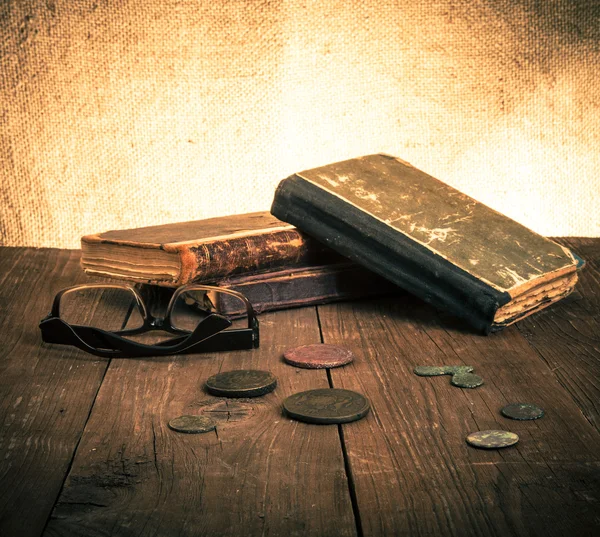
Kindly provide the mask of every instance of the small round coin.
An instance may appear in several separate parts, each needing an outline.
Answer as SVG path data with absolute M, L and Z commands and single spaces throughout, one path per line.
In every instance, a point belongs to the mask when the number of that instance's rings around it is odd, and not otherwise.
M 458 365 L 456 366 L 443 366 L 416 366 L 413 372 L 419 376 L 428 376 L 453 375 L 459 373 L 468 373 L 472 372 L 474 368 L 471 366 Z
M 369 412 L 370 406 L 366 398 L 357 392 L 343 389 L 332 389 L 328 388 L 311 390 L 295 394 L 284 400 L 283 407 L 288 416 L 299 421 L 318 424 L 336 424 L 356 421 L 362 418 Z
M 472 366 L 458 365 L 456 366 L 445 366 L 445 367 L 447 374 L 451 374 L 452 375 L 460 373 L 469 373 L 473 372 L 474 368 Z
M 448 373 L 446 370 L 446 366 L 418 366 L 414 368 L 414 373 L 419 376 L 437 376 L 444 375 Z
M 175 431 L 190 434 L 203 433 L 211 431 L 215 429 L 216 425 L 214 421 L 208 417 L 196 415 L 184 415 L 173 419 L 168 422 L 168 427 Z
M 206 387 L 209 393 L 214 395 L 234 398 L 251 397 L 256 397 L 264 395 L 274 390 L 277 384 L 276 377 L 271 373 L 267 371 L 255 370 L 232 370 L 234 371 L 223 372 L 210 377 L 206 382 Z
M 508 431 L 496 430 L 486 430 L 472 433 L 466 437 L 466 442 L 471 446 L 484 449 L 497 449 L 511 446 L 515 444 L 520 440 L 517 434 Z
M 526 403 L 514 403 L 508 405 L 501 409 L 501 414 L 508 418 L 516 420 L 534 420 L 543 417 L 545 413 L 544 410 L 532 404 Z
M 332 368 L 342 366 L 352 362 L 354 357 L 352 352 L 347 349 L 338 346 L 326 344 L 310 344 L 287 350 L 283 355 L 285 361 L 289 364 L 297 367 L 313 369 Z
M 475 388 L 483 384 L 483 380 L 480 376 L 470 373 L 457 373 L 452 376 L 451 380 L 451 384 L 458 387 L 465 388 Z

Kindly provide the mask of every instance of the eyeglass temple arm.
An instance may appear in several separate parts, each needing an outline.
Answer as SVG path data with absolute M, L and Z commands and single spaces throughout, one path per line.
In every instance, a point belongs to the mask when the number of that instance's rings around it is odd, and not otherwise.
M 41 321 L 40 326 L 43 341 L 47 343 L 68 344 L 73 345 L 80 349 L 95 355 L 105 357 L 117 357 L 122 351 L 110 348 L 111 345 L 102 337 L 101 331 L 90 327 L 78 326 L 72 326 L 65 322 L 55 317 L 49 316 Z
M 229 320 L 217 314 L 212 314 L 203 320 L 193 332 L 184 337 L 174 338 L 160 345 L 147 345 L 128 340 L 117 335 L 97 328 L 76 325 L 72 326 L 58 318 L 47 318 L 40 323 L 43 340 L 49 343 L 67 343 L 98 356 L 109 357 L 142 356 L 161 355 L 184 352 L 198 343 L 213 336 L 231 325 Z

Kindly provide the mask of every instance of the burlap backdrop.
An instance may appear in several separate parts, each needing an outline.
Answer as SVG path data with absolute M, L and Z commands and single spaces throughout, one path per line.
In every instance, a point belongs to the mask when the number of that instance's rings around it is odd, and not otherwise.
M 599 186 L 600 85 L 598 75 L 600 29 L 598 1 L 442 0 L 418 3 L 413 0 L 316 1 L 84 0 L 0 1 L 1 44 L 0 112 L 1 240 L 2 244 L 77 247 L 80 235 L 110 229 L 194 219 L 269 208 L 276 182 L 295 171 L 378 151 L 395 154 L 543 234 L 600 235 Z

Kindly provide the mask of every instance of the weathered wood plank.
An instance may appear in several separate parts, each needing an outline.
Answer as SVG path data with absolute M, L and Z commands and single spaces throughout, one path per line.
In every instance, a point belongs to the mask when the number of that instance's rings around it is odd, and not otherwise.
M 57 498 L 107 366 L 107 361 L 84 355 L 73 348 L 42 344 L 38 323 L 49 311 L 56 291 L 83 281 L 85 277 L 79 267 L 79 252 L 24 248 L 0 248 L 0 395 L 0 536 L 35 536 L 40 535 Z
M 315 309 L 306 308 L 261 316 L 261 346 L 257 350 L 155 359 L 113 360 L 99 394 L 64 489 L 48 526 L 46 535 L 124 535 L 128 536 L 167 535 L 355 535 L 355 527 L 337 427 L 322 427 L 294 422 L 282 416 L 281 401 L 294 392 L 328 385 L 326 372 L 295 369 L 282 362 L 281 355 L 286 347 L 320 341 Z M 244 368 L 260 368 L 272 371 L 280 381 L 275 391 L 261 398 L 236 400 L 213 397 L 203 391 L 203 382 L 216 372 Z M 186 435 L 171 431 L 166 424 L 171 418 L 187 413 L 202 413 L 218 419 L 217 433 Z
M 518 328 L 556 376 L 561 385 L 571 394 L 585 416 L 596 428 L 600 431 L 600 239 L 556 239 L 561 243 L 570 248 L 586 260 L 587 265 L 580 274 L 580 279 L 573 294 L 565 300 L 518 324 Z
M 515 327 L 489 337 L 472 335 L 451 318 L 441 317 L 433 309 L 413 298 L 398 300 L 319 306 L 324 342 L 343 345 L 353 350 L 357 357 L 354 364 L 331 371 L 334 386 L 360 391 L 370 399 L 373 411 L 365 420 L 343 426 L 347 455 L 364 535 L 557 535 L 590 535 L 598 530 L 600 475 L 600 435 L 586 420 L 556 378 Z M 412 373 L 415 365 L 470 364 L 487 382 L 476 390 L 464 390 L 451 386 L 448 377 L 421 378 Z M 477 450 L 464 443 L 467 433 L 484 429 L 507 429 L 521 436 L 519 445 L 500 451 Z M 501 417 L 500 407 L 516 401 L 535 402 L 547 410 L 545 418 L 532 422 L 517 422 Z
M 484 338 L 463 333 L 461 325 L 406 296 L 391 302 L 364 302 L 319 308 L 325 340 L 352 348 L 358 357 L 355 364 L 332 372 L 333 384 L 366 393 L 375 411 L 361 422 L 343 426 L 348 459 L 364 534 L 421 535 L 598 535 L 600 476 L 598 426 L 598 270 L 599 240 L 570 240 L 567 244 L 589 261 L 574 296 L 503 333 Z M 293 392 L 328 385 L 323 372 L 295 370 L 281 363 L 279 356 L 285 347 L 319 340 L 315 318 L 309 309 L 264 316 L 261 350 L 209 356 L 115 362 L 79 447 L 71 475 L 46 532 L 51 535 L 240 534 L 352 534 L 354 529 L 336 428 L 305 425 L 285 420 L 277 410 L 283 398 Z M 0 518 L 0 535 L 39 535 L 56 498 L 107 363 L 68 347 L 41 345 L 37 323 L 47 312 L 55 291 L 83 280 L 75 252 L 3 248 L 0 252 Z M 228 401 L 201 392 L 202 380 L 214 372 L 239 367 L 261 367 L 272 370 L 280 379 L 280 388 L 261 400 Z M 450 386 L 448 377 L 422 379 L 411 374 L 415 364 L 470 363 L 487 381 L 478 390 L 464 391 Z M 468 431 L 493 427 L 507 428 L 521 434 L 519 446 L 498 452 L 477 451 L 463 444 Z M 220 418 L 219 435 L 189 436 L 175 434 L 165 426 L 170 416 L 198 410 Z M 503 419 L 497 412 L 505 403 L 524 398 L 541 405 L 549 412 L 543 420 L 524 424 Z

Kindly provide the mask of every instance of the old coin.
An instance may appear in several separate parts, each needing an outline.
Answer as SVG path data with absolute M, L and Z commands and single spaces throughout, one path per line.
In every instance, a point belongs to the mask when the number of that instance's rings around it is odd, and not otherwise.
M 447 372 L 447 374 L 452 374 L 452 375 L 460 373 L 469 373 L 473 372 L 474 368 L 472 366 L 458 365 L 456 366 L 444 366 Z
M 420 376 L 435 376 L 444 375 L 448 374 L 453 375 L 457 373 L 469 373 L 473 371 L 473 367 L 469 366 L 457 365 L 459 366 L 418 366 L 414 369 L 414 373 Z
M 486 430 L 484 431 L 480 431 L 469 434 L 466 438 L 467 443 L 474 447 L 486 449 L 495 449 L 507 447 L 514 445 L 520 440 L 517 434 L 508 431 L 496 430 Z
M 285 351 L 283 355 L 284 359 L 287 363 L 297 367 L 315 369 L 340 367 L 353 361 L 353 353 L 346 349 L 334 345 L 324 344 L 311 344 L 305 345 Z
M 351 422 L 361 419 L 369 412 L 370 406 L 366 398 L 360 394 L 353 391 L 342 389 L 328 389 L 311 390 L 295 394 L 287 398 L 283 403 L 284 410 L 291 418 L 309 423 L 324 424 L 335 424 Z
M 502 408 L 501 412 L 503 416 L 516 420 L 534 420 L 544 416 L 544 410 L 532 404 L 526 403 L 513 403 Z
M 206 387 L 210 394 L 221 396 L 235 398 L 244 397 L 256 397 L 264 395 L 274 390 L 277 384 L 276 377 L 271 373 L 267 371 L 255 370 L 232 370 L 234 371 L 223 372 L 210 377 L 206 382 Z
M 414 373 L 419 376 L 436 376 L 448 374 L 446 370 L 446 366 L 418 366 L 414 368 Z
M 215 429 L 216 425 L 214 421 L 208 417 L 196 415 L 184 415 L 173 419 L 168 422 L 168 425 L 172 430 L 184 433 L 192 434 L 209 432 Z
M 451 380 L 451 384 L 458 387 L 465 388 L 475 388 L 483 384 L 483 380 L 480 376 L 470 373 L 457 373 L 452 376 Z

